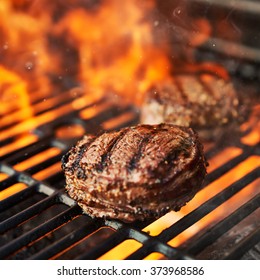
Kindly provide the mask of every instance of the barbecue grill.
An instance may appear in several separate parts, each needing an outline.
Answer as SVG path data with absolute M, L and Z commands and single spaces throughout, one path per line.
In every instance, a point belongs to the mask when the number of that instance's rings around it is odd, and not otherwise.
M 86 133 L 96 134 L 101 132 L 120 128 L 138 123 L 139 113 L 134 105 L 104 96 L 96 96 L 85 90 L 69 76 L 53 81 L 54 86 L 53 91 L 42 93 L 36 89 L 32 89 L 25 102 L 20 96 L 15 100 L 10 100 L 1 117 L 0 130 L 0 259 L 260 259 L 260 164 L 260 133 L 259 120 L 260 110 L 259 97 L 260 65 L 259 35 L 253 28 L 257 29 L 255 22 L 259 20 L 260 5 L 258 1 L 235 1 L 232 6 L 225 1 L 206 1 L 198 0 L 186 5 L 188 15 L 195 20 L 202 13 L 215 29 L 214 35 L 198 46 L 189 46 L 193 57 L 184 55 L 186 60 L 211 61 L 224 65 L 241 94 L 247 95 L 245 99 L 250 105 L 250 112 L 234 134 L 224 133 L 219 141 L 205 144 L 206 157 L 209 162 L 208 174 L 202 190 L 179 212 L 170 212 L 157 220 L 127 224 L 117 220 L 101 219 L 94 219 L 83 213 L 81 208 L 64 191 L 65 179 L 60 167 L 62 156 Z M 245 22 L 240 27 L 240 38 L 222 38 L 216 25 L 223 13 Z M 179 26 L 167 12 L 176 8 L 176 1 L 162 1 L 167 3 L 157 5 L 162 17 L 168 22 Z M 177 44 L 183 44 L 183 39 L 172 36 L 172 40 Z M 185 26 L 180 26 L 181 30 L 188 32 Z M 177 52 L 182 53 L 184 48 L 180 47 Z M 250 37 L 247 30 L 251 32 Z

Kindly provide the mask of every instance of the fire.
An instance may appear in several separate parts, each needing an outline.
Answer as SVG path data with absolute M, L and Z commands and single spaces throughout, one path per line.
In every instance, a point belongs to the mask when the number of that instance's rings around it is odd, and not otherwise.
M 75 82 L 80 82 L 82 87 L 96 96 L 110 93 L 121 96 L 137 104 L 141 102 L 143 94 L 151 84 L 156 81 L 169 78 L 172 69 L 167 53 L 167 45 L 165 37 L 160 34 L 160 41 L 154 34 L 160 27 L 160 22 L 153 17 L 155 3 L 151 0 L 145 1 L 132 0 L 134 1 L 105 0 L 87 9 L 80 6 L 80 1 L 70 2 L 67 5 L 58 0 L 54 5 L 45 0 L 31 2 L 26 0 L 2 0 L 0 6 L 0 23 L 2 27 L 0 32 L 1 36 L 0 43 L 3 46 L 1 50 L 3 57 L 0 62 L 19 73 L 29 82 L 30 89 L 38 89 L 46 93 L 52 90 L 50 76 L 54 77 L 61 84 L 64 76 L 69 75 L 75 78 Z
M 45 93 L 50 90 L 49 86 L 49 82 L 46 75 L 46 71 L 51 71 L 53 67 L 52 59 L 48 54 L 46 46 L 46 37 L 45 35 L 50 25 L 50 16 L 46 13 L 34 14 L 28 7 L 28 12 L 26 9 L 29 3 L 25 0 L 2 0 L 0 4 L 0 23 L 1 27 L 0 32 L 0 50 L 1 56 L 0 63 L 11 69 L 20 75 L 26 80 L 28 89 L 41 88 L 41 91 Z
M 1 79 L 0 88 L 0 102 L 1 100 L 0 115 L 2 119 L 6 113 L 7 115 L 11 111 L 15 109 L 20 108 L 23 110 L 23 114 L 19 116 L 19 120 L 28 118 L 32 116 L 32 110 L 30 105 L 28 91 L 26 82 L 20 77 L 15 73 L 7 69 L 0 65 L 0 75 Z M 13 100 L 17 100 L 14 104 Z
M 80 8 L 75 10 L 69 11 L 63 19 L 58 24 L 55 30 L 58 34 L 67 34 L 68 39 L 72 44 L 77 45 L 79 52 L 79 63 L 80 71 L 79 78 L 89 90 L 94 90 L 102 94 L 110 92 L 121 95 L 137 103 L 142 100 L 142 95 L 150 84 L 156 81 L 167 78 L 171 67 L 161 43 L 155 41 L 152 30 L 153 21 L 150 15 L 155 4 L 151 1 L 129 1 L 107 0 L 102 2 L 102 5 L 93 11 L 87 11 Z

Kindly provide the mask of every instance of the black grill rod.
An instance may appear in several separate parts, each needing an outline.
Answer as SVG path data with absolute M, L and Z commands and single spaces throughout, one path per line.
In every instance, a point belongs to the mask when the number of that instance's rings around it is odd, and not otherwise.
M 65 177 L 63 172 L 61 171 L 59 171 L 51 175 L 44 179 L 44 181 L 50 185 L 55 185 L 55 188 L 58 189 L 64 188 L 65 184 L 66 185 L 65 181 Z
M 94 101 L 89 104 L 87 104 L 83 107 L 79 109 L 76 109 L 70 112 L 65 115 L 68 120 L 69 118 L 69 117 L 72 113 L 74 116 L 78 116 L 77 115 L 80 111 L 97 104 L 98 103 L 106 102 L 106 100 L 105 98 L 101 98 L 100 100 Z M 26 131 L 22 131 L 22 132 L 17 133 L 0 141 L 0 145 L 4 146 L 6 144 L 13 142 L 14 139 L 18 136 L 24 133 Z M 59 122 L 60 119 L 64 118 L 64 115 L 62 115 L 58 117 L 54 121 L 50 121 L 42 125 L 41 127 L 44 126 L 52 126 Z M 53 136 L 52 133 L 47 133 L 47 137 Z M 14 151 L 9 154 L 15 155 L 15 153 L 16 151 Z M 35 126 L 34 131 L 38 131 L 36 130 L 40 127 L 36 127 Z M 6 158 L 6 156 L 2 157 L 0 159 L 1 160 L 4 158 Z M 17 151 L 23 150 L 22 149 L 22 148 Z M 36 142 L 32 144 L 39 143 L 37 142 Z M 50 129 L 47 131 L 51 131 Z M 43 134 L 44 136 L 45 136 L 45 134 Z M 46 130 L 45 131 L 46 133 Z
M 77 259 L 87 259 L 91 260 L 92 259 L 96 259 L 112 249 L 128 238 L 129 234 L 129 228 L 123 223 L 119 221 L 104 220 L 104 226 L 107 226 L 117 231 L 98 246 L 88 252 L 77 257 Z
M 42 103 L 42 98 L 38 100 L 34 100 L 34 102 L 31 102 L 31 105 L 34 109 L 34 117 L 38 116 L 49 111 L 55 110 L 56 109 L 64 105 L 68 104 L 74 100 L 75 98 L 71 95 L 69 91 L 67 91 L 62 94 L 62 99 L 59 100 L 59 102 L 52 103 L 52 106 L 46 105 Z M 24 120 L 20 121 L 18 120 L 16 121 L 0 127 L 0 131 L 6 130 L 22 122 Z M 9 115 L 15 113 L 17 113 L 21 110 L 17 109 L 19 110 L 12 110 L 14 111 L 8 113 Z M 49 96 L 49 98 L 47 98 L 47 102 L 53 98 L 54 97 L 55 99 L 55 96 Z M 44 105 L 42 109 L 36 108 L 40 106 Z M 84 94 L 82 93 L 77 97 L 80 97 Z M 46 99 L 46 97 L 43 98 Z M 57 93 L 56 96 L 57 98 Z
M 252 232 L 238 244 L 236 245 L 235 246 L 229 254 L 224 257 L 224 259 L 235 260 L 239 259 L 254 246 L 260 241 L 260 228 L 259 228 Z
M 23 172 L 15 172 L 12 176 L 8 178 L 1 182 L 2 184 L 3 189 L 5 189 L 11 186 L 16 183 L 23 183 L 28 186 L 26 189 L 22 190 L 7 198 L 0 202 L 0 211 L 3 211 L 11 207 L 16 203 L 20 202 L 25 198 L 37 191 L 38 192 L 48 196 L 52 195 L 53 193 L 57 191 L 57 190 L 32 178 L 31 176 Z
M 38 183 L 37 183 L 32 186 L 26 188 L 18 192 L 13 195 L 8 197 L 0 202 L 0 212 L 4 211 L 7 209 L 12 207 L 18 203 L 23 201 L 24 200 L 28 197 L 32 195 L 36 192 Z
M 22 147 L 16 150 L 4 155 L 0 158 L 1 161 L 5 161 L 11 165 L 13 165 L 26 159 L 29 157 L 36 155 L 41 152 L 51 147 L 51 139 L 52 141 L 51 135 L 43 135 L 45 136 L 41 138 L 37 141 L 32 143 L 24 147 Z
M 56 242 L 51 245 L 48 246 L 39 252 L 30 257 L 29 259 L 40 260 L 44 260 L 49 259 L 53 257 L 57 254 L 61 252 L 74 244 L 83 238 L 92 233 L 96 230 L 101 226 L 99 222 L 97 220 L 93 219 L 87 223 L 82 227 L 73 231 Z
M 194 258 L 189 254 L 185 251 L 175 247 L 172 247 L 169 245 L 160 241 L 158 238 L 149 236 L 151 237 L 145 242 L 144 242 L 142 247 L 130 255 L 125 259 L 130 260 L 135 260 L 142 259 L 146 257 L 150 254 L 156 252 L 158 252 L 164 255 L 169 259 L 182 260 L 193 260 Z
M 198 221 L 213 210 L 245 187 L 252 182 L 258 178 L 260 174 L 260 168 L 256 168 L 245 176 L 232 184 L 221 192 L 213 197 L 191 212 L 171 226 L 163 231 L 159 236 L 160 240 L 167 242 L 179 234 Z
M 99 245 L 85 253 L 80 255 L 75 259 L 79 260 L 92 260 L 96 259 L 115 247 L 116 246 L 122 242 L 127 239 L 128 235 L 128 230 L 124 227 L 118 230 L 118 231 L 108 238 L 103 242 Z
M 0 223 L 0 234 L 4 233 L 6 231 L 19 225 L 19 224 L 40 213 L 49 207 L 50 207 L 56 203 L 58 195 L 58 192 L 57 192 L 51 196 L 47 197 L 24 210 L 16 214 Z
M 229 186 L 219 193 L 207 201 L 181 219 L 171 226 L 163 231 L 159 236 L 160 240 L 167 242 L 182 232 L 208 214 L 217 207 L 223 203 L 255 180 L 260 176 L 260 168 L 258 167 L 252 171 L 247 174 L 243 177 Z
M 240 207 L 230 215 L 217 224 L 211 228 L 209 228 L 205 234 L 204 234 L 199 238 L 190 242 L 189 243 L 184 245 L 187 250 L 190 254 L 196 255 L 198 254 L 208 246 L 217 240 L 218 238 L 229 230 L 253 212 L 258 208 L 260 207 L 260 194 L 258 194 L 250 200 L 245 204 Z
M 104 242 L 100 246 L 96 247 L 88 252 L 81 255 L 77 257 L 77 260 L 83 260 L 83 259 L 87 260 L 96 259 L 112 249 L 117 245 L 124 241 L 129 239 L 133 239 L 143 244 L 147 241 L 152 243 L 154 250 L 159 250 L 173 258 L 177 258 L 179 257 L 182 259 L 193 259 L 189 256 L 188 256 L 177 249 L 171 247 L 152 237 L 145 233 L 132 228 L 126 227 L 128 226 L 124 226 Z
M 40 149 L 35 152 L 38 153 L 42 150 L 42 146 L 45 147 L 45 144 L 50 147 L 52 146 L 50 142 L 54 139 L 53 131 L 55 131 L 55 127 L 59 127 L 59 124 L 68 123 L 64 119 L 78 118 L 82 123 L 82 119 L 78 117 L 80 111 L 97 104 L 106 102 L 104 98 L 99 100 L 94 103 L 89 104 L 80 109 L 75 110 L 70 112 L 65 115 L 59 116 L 55 121 L 51 121 L 33 129 L 34 131 L 34 135 L 36 135 L 40 138 L 36 141 L 24 147 L 18 149 L 0 157 L 0 161 L 5 160 L 9 161 L 13 164 L 19 161 L 19 158 L 23 157 L 24 154 L 29 153 L 33 150 L 35 145 Z M 0 141 L 0 146 L 4 146 L 14 141 L 16 137 L 23 133 L 22 131 L 21 133 L 17 134 L 6 139 Z M 96 115 L 95 117 L 92 119 L 95 119 Z
M 248 153 L 244 151 L 243 153 L 227 162 L 222 165 L 216 169 L 214 170 L 206 176 L 204 184 L 206 186 L 219 178 L 231 170 L 239 164 L 249 157 L 250 153 Z
M 18 174 L 20 173 L 16 173 L 12 175 L 13 176 L 8 177 L 0 183 L 0 191 L 2 191 L 13 185 L 18 182 Z
M 61 154 L 58 154 L 58 155 L 51 157 L 47 159 L 43 162 L 41 162 L 23 171 L 23 172 L 27 172 L 25 173 L 32 175 L 45 169 L 54 164 L 59 162 L 61 158 Z
M 0 248 L 0 259 L 2 259 L 6 258 L 11 254 L 34 241 L 40 237 L 44 236 L 47 233 L 63 224 L 67 222 L 77 215 L 81 212 L 77 206 L 68 209 L 62 212 L 61 213 L 50 220 L 39 226 L 33 229 L 13 240 Z
M 151 236 L 148 234 L 142 231 L 137 231 L 134 229 L 130 228 L 129 231 L 129 238 L 135 239 L 136 240 L 143 244 L 147 244 L 150 248 L 150 252 L 148 253 L 154 252 L 158 252 L 163 254 L 169 258 L 172 259 L 190 260 L 193 259 L 192 257 L 185 252 L 178 249 L 179 248 L 172 247 L 167 244 L 166 244 L 159 239 L 155 236 Z M 133 254 L 126 259 L 132 259 Z M 137 251 L 142 251 L 143 246 Z M 141 259 L 139 255 L 137 259 Z M 146 256 L 148 255 L 144 255 L 142 258 Z

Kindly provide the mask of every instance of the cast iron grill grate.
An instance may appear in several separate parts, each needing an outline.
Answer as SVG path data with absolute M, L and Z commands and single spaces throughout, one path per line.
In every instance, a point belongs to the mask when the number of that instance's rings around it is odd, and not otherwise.
M 173 259 L 197 259 L 201 258 L 240 259 L 254 247 L 260 240 L 259 211 L 260 202 L 259 189 L 259 179 L 260 175 L 259 158 L 260 149 L 258 141 L 247 144 L 243 140 L 254 128 L 247 129 L 239 140 L 229 144 L 240 152 L 209 172 L 204 189 L 208 188 L 211 184 L 215 184 L 219 190 L 211 198 L 205 198 L 203 202 L 178 220 L 172 220 L 156 234 L 143 229 L 158 221 L 149 221 L 145 223 L 125 224 L 119 221 L 98 219 L 93 219 L 84 214 L 74 201 L 68 197 L 64 191 L 64 177 L 59 167 L 61 157 L 77 140 L 79 136 L 68 138 L 59 136 L 58 131 L 67 124 L 80 126 L 84 133 L 97 133 L 103 130 L 115 129 L 137 123 L 138 119 L 138 113 L 135 108 L 127 105 L 117 106 L 105 98 L 94 102 L 87 102 L 90 97 L 86 95 L 86 104 L 78 109 L 71 108 L 68 112 L 59 115 L 55 118 L 40 125 L 35 124 L 29 132 L 20 128 L 20 123 L 15 122 L 1 128 L 1 132 L 11 131 L 11 136 L 1 138 L 1 150 L 7 148 L 22 137 L 35 136 L 34 141 L 1 154 L 0 169 L 0 191 L 4 195 L 0 203 L 0 259 L 97 259 L 126 242 L 135 242 L 131 250 L 127 251 L 122 258 L 131 259 L 142 259 L 156 252 L 160 254 L 160 258 Z M 251 188 L 252 183 L 256 192 L 228 214 L 222 216 L 215 222 L 206 226 L 203 230 L 190 236 L 178 246 L 173 245 L 171 241 L 197 223 L 209 216 L 221 206 L 242 191 Z M 229 175 L 230 171 L 243 164 L 251 163 L 250 159 L 254 159 L 251 167 L 238 179 L 229 183 L 223 189 L 221 178 Z M 213 145 L 207 149 L 206 155 L 209 160 L 215 157 L 228 147 Z M 40 118 L 45 114 L 60 109 L 64 104 L 64 100 L 59 104 L 55 104 L 37 113 L 36 117 Z M 248 220 L 242 228 L 242 234 L 236 227 L 246 220 Z M 238 232 L 234 238 L 230 238 L 233 228 Z M 75 100 L 83 97 L 82 92 Z M 11 129 L 18 126 L 18 132 Z M 14 187 L 19 189 L 11 193 Z M 215 246 L 219 247 L 216 254 Z M 38 155 L 44 155 L 39 160 Z

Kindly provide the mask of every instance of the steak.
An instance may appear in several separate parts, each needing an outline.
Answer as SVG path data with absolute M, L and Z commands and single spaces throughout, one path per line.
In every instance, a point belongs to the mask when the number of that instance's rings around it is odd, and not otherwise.
M 192 129 L 169 124 L 162 124 L 158 125 L 139 125 L 122 129 L 114 132 L 107 132 L 98 136 L 86 135 L 62 158 L 62 165 L 66 178 L 66 189 L 70 197 L 76 200 L 86 213 L 94 217 L 100 217 L 120 219 L 126 222 L 130 222 L 158 217 L 171 210 L 177 211 L 191 199 L 201 187 L 204 178 L 206 174 L 206 163 L 203 153 L 203 148 L 196 134 Z
M 183 126 L 191 127 L 197 131 L 202 139 L 207 140 L 211 140 L 219 136 L 222 128 L 227 126 L 238 117 L 238 107 L 239 101 L 235 90 L 231 81 L 228 80 L 216 73 L 204 71 L 193 72 L 180 74 L 176 74 L 171 81 L 157 83 L 150 88 L 147 93 L 141 109 L 141 123 L 146 124 L 170 123 Z

